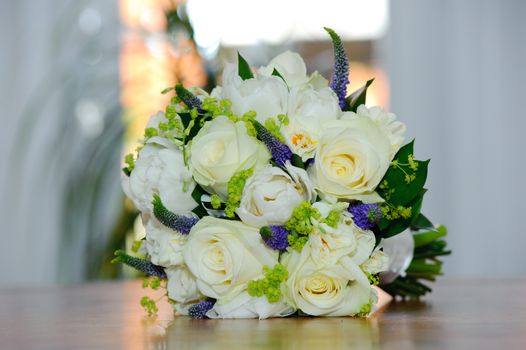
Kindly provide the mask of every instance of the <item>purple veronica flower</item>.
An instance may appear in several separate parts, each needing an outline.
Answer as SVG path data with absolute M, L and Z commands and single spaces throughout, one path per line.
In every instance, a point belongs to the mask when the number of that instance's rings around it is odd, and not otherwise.
M 340 38 L 336 32 L 329 28 L 324 28 L 329 34 L 332 40 L 333 45 L 334 49 L 334 64 L 332 80 L 330 87 L 336 94 L 339 100 L 339 104 L 342 109 L 345 107 L 345 100 L 347 93 L 347 86 L 349 83 L 348 75 L 349 77 L 349 63 L 348 58 Z
M 208 299 L 210 300 L 205 300 L 191 306 L 188 310 L 188 314 L 192 317 L 201 319 L 206 317 L 206 313 L 213 308 L 214 304 L 215 304 L 215 300 L 214 300 Z
M 260 233 L 266 245 L 275 250 L 285 251 L 289 244 L 287 237 L 291 233 L 284 228 L 285 227 L 275 225 L 265 226 L 260 229 Z
M 193 226 L 199 221 L 199 218 L 190 216 L 179 215 L 172 212 L 167 209 L 163 204 L 159 196 L 154 195 L 154 200 L 152 201 L 153 207 L 153 213 L 156 218 L 165 226 L 177 231 L 184 235 L 188 234 Z
M 254 129 L 255 127 L 258 136 L 266 145 L 274 160 L 279 166 L 283 167 L 287 161 L 291 161 L 293 154 L 289 147 L 280 141 L 260 123 L 256 121 L 253 121 Z
M 382 213 L 379 206 L 376 204 L 358 204 L 349 206 L 348 210 L 353 216 L 353 220 L 356 225 L 360 228 L 364 230 L 368 230 L 373 228 L 376 224 L 382 217 Z
M 202 104 L 202 102 L 194 95 L 188 90 L 184 88 L 182 84 L 177 84 L 175 88 L 177 96 L 186 104 L 189 109 L 196 108 L 200 108 Z

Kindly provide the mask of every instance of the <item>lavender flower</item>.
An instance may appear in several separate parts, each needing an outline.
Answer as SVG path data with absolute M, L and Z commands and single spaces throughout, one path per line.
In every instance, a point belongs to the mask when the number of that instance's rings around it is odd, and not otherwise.
M 382 217 L 382 214 L 380 208 L 377 204 L 357 204 L 349 206 L 348 210 L 353 216 L 354 223 L 360 228 L 364 230 L 368 230 L 373 228 L 376 224 Z
M 260 123 L 256 121 L 252 121 L 253 124 L 259 138 L 264 142 L 271 154 L 273 159 L 279 166 L 283 167 L 287 161 L 291 161 L 293 154 L 289 147 L 280 141 Z
M 336 32 L 329 28 L 325 27 L 324 29 L 328 32 L 332 40 L 333 45 L 334 49 L 334 64 L 332 80 L 330 87 L 337 95 L 339 100 L 339 104 L 342 109 L 345 107 L 345 100 L 347 93 L 347 86 L 349 83 L 348 75 L 349 77 L 349 65 L 348 58 L 340 38 Z
M 152 201 L 153 207 L 153 213 L 156 218 L 164 225 L 170 228 L 179 232 L 184 235 L 188 234 L 193 226 L 199 221 L 199 218 L 188 216 L 179 215 L 172 212 L 167 209 L 162 202 L 159 196 L 154 195 L 154 200 Z
M 269 226 L 265 226 L 260 229 L 260 233 L 264 241 L 270 248 L 281 251 L 285 251 L 289 244 L 288 239 L 288 235 L 291 233 L 281 226 L 271 225 Z
M 162 278 L 168 278 L 163 267 L 154 264 L 147 260 L 139 258 L 133 257 L 127 254 L 122 250 L 118 250 L 114 252 L 115 256 L 111 263 L 122 263 L 131 267 L 148 275 L 157 277 Z
M 200 108 L 202 104 L 202 102 L 188 90 L 184 88 L 182 84 L 177 84 L 175 88 L 177 96 L 186 104 L 189 109 L 196 108 Z
M 206 317 L 206 313 L 213 308 L 214 304 L 215 304 L 215 300 L 211 299 L 207 300 L 205 300 L 191 306 L 188 310 L 188 314 L 192 317 L 201 319 Z

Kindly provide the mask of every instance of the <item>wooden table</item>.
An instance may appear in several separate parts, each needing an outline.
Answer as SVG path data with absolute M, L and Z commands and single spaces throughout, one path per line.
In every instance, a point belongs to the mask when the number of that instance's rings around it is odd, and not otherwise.
M 406 302 L 392 303 L 382 312 L 367 320 L 351 318 L 294 318 L 262 320 L 197 320 L 184 317 L 173 318 L 169 306 L 163 303 L 157 319 L 148 319 L 138 302 L 141 296 L 152 293 L 141 288 L 139 281 L 91 284 L 64 288 L 0 290 L 0 349 L 207 349 L 211 348 L 226 349 L 350 349 L 526 349 L 526 280 L 441 280 L 436 285 L 435 292 L 423 302 Z

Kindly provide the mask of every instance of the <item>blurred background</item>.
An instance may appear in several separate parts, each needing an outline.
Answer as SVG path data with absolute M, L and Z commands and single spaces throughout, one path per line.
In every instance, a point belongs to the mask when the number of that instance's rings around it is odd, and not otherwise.
M 35 286 L 76 283 L 89 280 L 121 278 L 129 272 L 109 263 L 114 250 L 130 245 L 143 229 L 131 204 L 124 199 L 120 186 L 121 156 L 132 151 L 150 115 L 164 107 L 167 97 L 159 91 L 178 82 L 207 89 L 216 84 L 225 62 L 234 62 L 238 49 L 253 66 L 262 65 L 287 48 L 304 56 L 308 68 L 330 77 L 332 64 L 332 46 L 322 26 L 331 26 L 342 36 L 351 61 L 351 91 L 373 77 L 377 78 L 368 93 L 368 104 L 387 107 L 408 125 L 408 141 L 415 136 L 417 159 L 432 158 L 424 211 L 434 222 L 447 224 L 453 255 L 445 258 L 445 274 L 455 277 L 526 277 L 526 265 L 520 256 L 526 245 L 526 231 L 522 215 L 526 212 L 524 179 L 526 170 L 526 117 L 524 110 L 526 71 L 526 2 L 519 0 L 396 0 L 339 1 L 275 0 L 179 0 L 1 0 L 0 5 L 0 126 L 1 253 L 0 286 Z

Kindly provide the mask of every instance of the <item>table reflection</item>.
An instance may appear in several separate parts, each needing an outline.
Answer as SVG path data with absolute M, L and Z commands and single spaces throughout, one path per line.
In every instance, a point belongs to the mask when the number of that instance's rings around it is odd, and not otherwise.
M 212 343 L 214 348 L 243 349 L 277 349 L 281 348 L 294 349 L 304 349 L 308 348 L 329 349 L 349 348 L 370 349 L 375 348 L 379 340 L 379 333 L 376 319 L 344 318 L 328 318 L 294 317 L 283 319 L 255 320 L 204 320 L 190 319 L 186 317 L 177 317 L 172 321 L 164 324 L 160 322 L 152 323 L 147 329 L 147 340 L 151 348 L 158 349 L 200 349 L 209 348 Z

